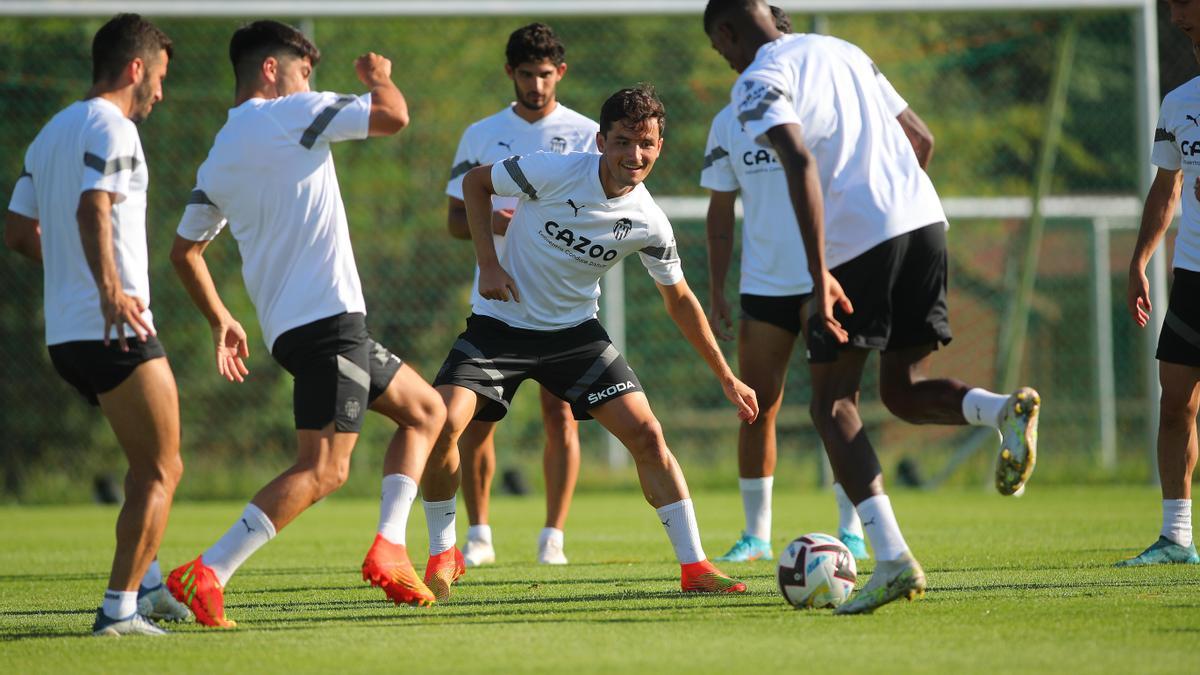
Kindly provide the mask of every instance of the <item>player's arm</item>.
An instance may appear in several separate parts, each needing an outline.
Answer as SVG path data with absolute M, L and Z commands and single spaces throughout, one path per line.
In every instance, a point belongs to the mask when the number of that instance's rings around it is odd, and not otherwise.
M 1175 212 L 1180 196 L 1183 179 L 1183 170 L 1159 168 L 1151 186 L 1145 202 L 1138 237 L 1130 264 L 1127 291 L 1127 305 L 1132 317 L 1139 327 L 1145 327 L 1152 309 L 1149 282 L 1145 274 L 1146 267 L 1174 218 Z
M 507 301 L 511 298 L 519 303 L 520 295 L 515 282 L 500 265 L 493 238 L 491 198 L 496 192 L 491 176 L 492 164 L 472 168 L 464 177 L 463 184 L 464 201 L 470 234 L 473 242 L 480 271 L 479 290 L 481 297 L 494 300 Z
M 356 73 L 361 82 L 369 88 L 371 96 L 371 102 L 369 120 L 369 136 L 394 135 L 407 126 L 410 120 L 406 100 L 391 78 L 391 61 L 383 56 L 371 52 L 358 57 L 355 62 Z
M 898 120 L 915 152 L 922 170 L 927 168 L 933 156 L 934 146 L 934 137 L 931 131 L 925 123 L 910 107 L 906 107 L 897 117 Z
M 826 268 L 823 215 L 823 198 L 815 158 L 804 143 L 800 126 L 796 124 L 781 124 L 768 129 L 766 135 L 785 171 L 790 196 L 805 248 L 808 265 L 813 278 L 813 298 L 818 300 L 813 317 L 822 321 L 826 329 L 841 343 L 848 342 L 848 335 L 834 315 L 834 306 L 839 305 L 848 313 L 853 311 L 852 305 L 837 281 Z
M 735 376 L 726 361 L 709 326 L 699 302 L 684 279 L 672 285 L 656 284 L 661 295 L 667 312 L 687 340 L 701 356 L 720 382 L 726 396 L 737 408 L 739 418 L 749 423 L 754 421 L 759 413 L 755 392 Z
M 242 382 L 249 371 L 242 360 L 249 357 L 248 342 L 244 329 L 233 317 L 221 300 L 203 256 L 210 241 L 192 241 L 177 234 L 170 253 L 170 259 L 185 289 L 195 305 L 208 321 L 212 330 L 216 349 L 216 360 L 219 373 L 230 381 Z
M 87 190 L 82 193 L 78 202 L 76 216 L 84 254 L 99 292 L 102 313 L 105 319 L 104 332 L 104 344 L 109 345 L 110 329 L 115 328 L 118 342 L 124 352 L 128 350 L 124 334 L 124 325 L 129 325 L 141 341 L 146 341 L 147 337 L 155 334 L 154 328 L 141 316 L 147 305 L 144 299 L 125 294 L 116 263 L 111 213 L 115 198 L 115 194 L 102 190 Z
M 37 263 L 42 263 L 42 253 L 40 236 L 41 232 L 39 220 L 8 210 L 5 219 L 5 245 L 16 252 Z
M 735 220 L 735 205 L 738 192 L 710 190 L 710 198 L 706 219 L 707 246 L 710 283 L 710 297 L 709 324 L 714 334 L 723 341 L 732 339 L 732 325 L 731 310 L 725 295 L 725 284 L 732 257 Z

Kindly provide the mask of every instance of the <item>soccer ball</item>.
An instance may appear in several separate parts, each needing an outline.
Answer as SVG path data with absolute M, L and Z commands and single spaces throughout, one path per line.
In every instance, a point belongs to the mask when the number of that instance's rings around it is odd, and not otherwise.
M 787 602 L 796 608 L 834 608 L 844 603 L 855 587 L 857 573 L 854 557 L 840 540 L 827 534 L 815 533 L 802 536 L 792 541 L 780 557 L 777 574 L 780 591 Z

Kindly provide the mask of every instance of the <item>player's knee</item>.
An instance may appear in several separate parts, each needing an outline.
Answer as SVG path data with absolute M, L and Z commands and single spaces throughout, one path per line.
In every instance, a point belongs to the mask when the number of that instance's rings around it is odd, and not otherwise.
M 913 398 L 902 393 L 898 390 L 894 388 L 885 388 L 881 386 L 881 399 L 887 409 L 896 417 L 907 422 L 913 423 L 917 423 L 918 418 L 917 413 L 913 405 Z
M 437 434 L 444 429 L 447 419 L 447 413 L 445 405 L 440 397 L 432 393 L 428 396 L 423 398 L 414 406 L 413 415 L 413 426 L 429 435 Z
M 629 448 L 636 461 L 655 463 L 665 461 L 669 453 L 665 441 L 661 424 L 654 418 L 641 423 L 629 436 L 630 441 Z
M 182 459 L 177 455 L 169 457 L 164 457 L 141 463 L 131 463 L 128 474 L 136 489 L 151 490 L 161 490 L 169 495 L 173 493 L 181 479 L 183 470 Z
M 1165 428 L 1176 429 L 1186 429 L 1195 423 L 1198 412 L 1197 402 L 1190 396 L 1190 392 L 1186 395 L 1175 395 L 1164 388 L 1160 401 L 1160 425 Z
M 332 461 L 324 463 L 315 469 L 314 476 L 316 499 L 322 498 L 332 493 L 342 486 L 348 478 L 349 472 L 349 460 L 345 461 Z

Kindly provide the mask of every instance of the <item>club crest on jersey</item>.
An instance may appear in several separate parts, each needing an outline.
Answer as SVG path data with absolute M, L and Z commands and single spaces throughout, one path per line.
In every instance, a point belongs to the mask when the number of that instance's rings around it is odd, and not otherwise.
M 623 218 L 618 220 L 614 227 L 613 231 L 615 238 L 619 240 L 623 239 L 628 235 L 632 228 L 632 221 L 628 218 Z
M 555 136 L 550 141 L 549 147 L 551 152 L 562 154 L 567 154 L 567 140 L 560 136 Z

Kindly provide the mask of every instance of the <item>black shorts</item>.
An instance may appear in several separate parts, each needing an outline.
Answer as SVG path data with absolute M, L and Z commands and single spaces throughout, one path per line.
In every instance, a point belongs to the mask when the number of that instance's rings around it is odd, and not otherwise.
M 740 301 L 743 319 L 749 319 L 773 325 L 797 336 L 801 333 L 801 311 L 804 304 L 811 297 L 811 293 L 807 294 L 784 296 L 767 296 L 748 294 L 741 294 Z
M 273 345 L 272 356 L 294 377 L 293 402 L 296 429 L 321 430 L 333 420 L 337 432 L 360 432 L 366 411 L 371 403 L 384 392 L 402 365 L 400 359 L 371 338 L 366 328 L 364 315 L 360 313 L 344 313 L 315 321 L 287 331 L 278 337 Z
M 457 339 L 434 381 L 434 386 L 453 385 L 468 389 L 489 400 L 474 418 L 481 421 L 498 421 L 504 417 L 520 384 L 528 378 L 537 381 L 548 391 L 569 403 L 576 420 L 592 419 L 587 410 L 629 393 L 642 390 L 638 378 L 615 347 L 601 324 L 594 319 L 566 330 L 543 331 L 514 328 L 494 318 L 474 314 L 467 318 L 467 328 Z
M 1169 302 L 1158 344 L 1156 358 L 1161 361 L 1194 367 L 1200 367 L 1200 273 L 1176 268 L 1170 293 Z
M 854 312 L 848 315 L 835 308 L 835 316 L 849 334 L 849 343 L 841 346 L 820 322 L 810 320 L 806 337 L 809 363 L 828 363 L 836 361 L 839 350 L 844 346 L 884 351 L 893 351 L 925 345 L 946 345 L 952 340 L 946 299 L 947 279 L 947 249 L 944 223 L 936 223 L 887 240 L 849 261 L 830 270 L 850 299 Z
M 119 342 L 113 339 L 106 348 L 102 340 L 68 342 L 47 346 L 54 367 L 61 377 L 74 387 L 94 406 L 99 406 L 98 395 L 112 390 L 125 381 L 141 363 L 167 356 L 160 342 L 155 336 L 149 336 L 144 343 L 135 337 L 126 338 L 129 352 L 122 351 Z

